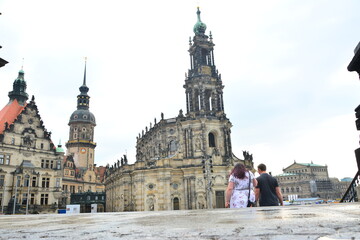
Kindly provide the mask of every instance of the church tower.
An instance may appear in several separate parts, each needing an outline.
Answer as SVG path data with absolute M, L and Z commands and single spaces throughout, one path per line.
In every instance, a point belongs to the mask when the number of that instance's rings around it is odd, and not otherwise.
M 92 169 L 94 166 L 94 152 L 96 145 L 94 141 L 94 128 L 96 125 L 95 116 L 89 111 L 89 107 L 90 97 L 87 93 L 88 93 L 89 89 L 86 85 L 86 61 L 85 65 L 83 85 L 79 89 L 80 93 L 77 97 L 77 110 L 74 111 L 71 116 L 68 124 L 70 128 L 69 135 L 69 140 L 66 144 L 68 155 L 72 155 L 74 159 L 75 164 L 77 168 L 81 168 Z
M 192 41 L 190 37 L 189 45 L 190 61 L 191 67 L 188 71 L 188 75 L 185 81 L 184 87 L 186 90 L 186 99 L 187 117 L 195 117 L 202 116 L 200 117 L 213 116 L 219 118 L 224 118 L 223 93 L 222 89 L 225 87 L 222 84 L 221 77 L 216 68 L 214 60 L 214 45 L 212 38 L 211 31 L 209 37 L 205 35 L 206 25 L 201 20 L 199 7 L 197 10 L 197 22 L 194 26 L 193 30 L 195 34 Z
M 185 146 L 184 157 L 197 157 L 216 154 L 215 155 L 221 156 L 223 164 L 233 157 L 231 142 L 231 130 L 232 125 L 224 112 L 223 91 L 223 87 L 221 76 L 216 68 L 214 54 L 214 45 L 211 31 L 208 37 L 205 33 L 206 29 L 206 24 L 201 21 L 199 6 L 197 9 L 197 21 L 193 28 L 194 37 L 189 39 L 190 68 L 186 76 L 184 85 L 186 96 L 186 116 L 188 120 L 193 119 L 201 122 L 201 132 L 197 133 L 194 131 L 185 130 L 185 135 L 184 142 Z M 187 127 L 184 123 L 183 126 L 189 129 L 195 129 L 195 125 Z M 200 153 L 196 149 L 201 150 Z

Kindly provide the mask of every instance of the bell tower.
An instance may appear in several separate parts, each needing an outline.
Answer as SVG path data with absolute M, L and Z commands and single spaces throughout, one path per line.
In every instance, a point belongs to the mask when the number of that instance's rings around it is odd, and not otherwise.
M 94 156 L 96 144 L 94 141 L 94 128 L 96 125 L 95 117 L 89 110 L 90 96 L 86 93 L 88 93 L 89 89 L 86 84 L 86 60 L 85 63 L 84 76 L 83 85 L 79 87 L 80 93 L 77 97 L 77 110 L 74 111 L 71 116 L 68 124 L 70 128 L 69 131 L 69 140 L 66 144 L 67 150 L 67 154 L 73 156 L 75 164 L 77 168 L 83 168 L 90 169 L 94 167 Z
M 187 74 L 184 86 L 186 90 L 186 100 L 187 116 L 191 117 L 208 116 L 213 116 L 219 118 L 224 118 L 223 91 L 224 85 L 223 87 L 220 73 L 219 75 L 215 65 L 214 56 L 214 45 L 211 32 L 210 32 L 209 36 L 205 35 L 206 24 L 201 21 L 199 8 L 197 8 L 197 21 L 193 29 L 195 36 L 189 39 L 190 67 Z

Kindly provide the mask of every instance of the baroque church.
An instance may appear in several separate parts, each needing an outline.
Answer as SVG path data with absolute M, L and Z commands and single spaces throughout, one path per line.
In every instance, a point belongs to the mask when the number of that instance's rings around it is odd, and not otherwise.
M 191 64 L 185 79 L 185 84 L 186 114 L 181 109 L 178 115 L 172 118 L 165 119 L 162 113 L 160 121 L 154 120 L 154 124 L 137 136 L 136 149 L 136 162 L 129 165 L 125 156 L 111 166 L 107 168 L 105 184 L 106 190 L 106 205 L 107 211 L 147 211 L 214 208 L 223 208 L 225 204 L 225 192 L 228 182 L 229 172 L 237 162 L 244 163 L 248 168 L 253 168 L 252 155 L 244 152 L 244 161 L 238 158 L 232 153 L 231 136 L 231 122 L 226 116 L 224 108 L 223 90 L 224 86 L 215 64 L 213 37 L 210 32 L 209 36 L 205 35 L 206 25 L 201 20 L 199 7 L 197 13 L 197 21 L 193 29 L 195 36 L 190 41 L 189 51 Z

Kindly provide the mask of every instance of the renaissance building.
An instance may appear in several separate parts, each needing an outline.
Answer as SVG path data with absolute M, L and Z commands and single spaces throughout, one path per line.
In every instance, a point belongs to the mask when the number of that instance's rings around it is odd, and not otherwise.
M 64 153 L 61 149 L 55 147 L 51 139 L 51 132 L 47 131 L 41 117 L 33 95 L 29 103 L 26 91 L 27 84 L 24 78 L 24 71 L 20 70 L 18 75 L 13 84 L 13 90 L 8 93 L 9 101 L 0 112 L 0 204 L 2 213 L 32 212 L 36 213 L 43 212 L 54 212 L 57 208 L 61 195 L 62 174 L 61 165 L 64 157 Z
M 134 164 L 128 164 L 126 155 L 106 170 L 106 205 L 107 211 L 147 211 L 212 208 L 221 208 L 225 206 L 225 192 L 228 182 L 229 173 L 236 162 L 241 162 L 251 168 L 253 167 L 252 156 L 244 151 L 244 161 L 238 158 L 232 153 L 231 134 L 232 125 L 225 113 L 223 90 L 224 86 L 215 64 L 214 47 L 213 38 L 210 31 L 209 36 L 205 34 L 206 26 L 201 20 L 199 7 L 197 13 L 197 21 L 193 29 L 195 35 L 190 41 L 189 51 L 191 64 L 185 79 L 184 89 L 185 87 L 186 113 L 180 110 L 178 115 L 172 118 L 165 119 L 162 113 L 159 121 L 156 120 L 137 137 L 136 148 L 136 160 Z

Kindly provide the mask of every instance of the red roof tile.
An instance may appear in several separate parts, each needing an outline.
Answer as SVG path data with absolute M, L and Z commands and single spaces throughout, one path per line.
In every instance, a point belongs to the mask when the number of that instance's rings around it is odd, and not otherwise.
M 23 106 L 20 105 L 16 99 L 15 100 L 7 104 L 0 112 L 0 134 L 2 134 L 5 129 L 5 123 L 6 121 L 9 125 L 13 123 L 18 116 L 22 111 L 25 108 L 26 104 Z

